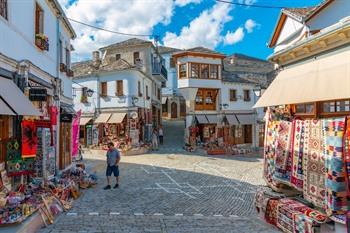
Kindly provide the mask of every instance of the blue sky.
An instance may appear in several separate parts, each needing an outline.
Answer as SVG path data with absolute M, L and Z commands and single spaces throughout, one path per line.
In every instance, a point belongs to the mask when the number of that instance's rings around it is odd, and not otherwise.
M 208 47 L 229 55 L 235 53 L 240 53 L 264 59 L 273 52 L 265 45 L 269 40 L 280 13 L 280 9 L 268 9 L 249 7 L 233 6 L 229 4 L 219 3 L 214 0 L 100 0 L 59 0 L 65 9 L 68 16 L 83 22 L 100 26 L 112 30 L 129 33 L 159 35 L 161 44 L 173 47 L 186 48 L 197 46 Z M 76 50 L 73 60 L 85 60 L 90 58 L 91 51 L 115 42 L 121 41 L 130 38 L 101 31 L 97 31 L 78 24 L 71 23 L 79 36 L 74 43 Z M 231 0 L 231 1 L 251 4 L 281 6 L 286 7 L 297 7 L 312 6 L 318 4 L 322 0 Z M 145 36 L 140 39 L 150 39 Z

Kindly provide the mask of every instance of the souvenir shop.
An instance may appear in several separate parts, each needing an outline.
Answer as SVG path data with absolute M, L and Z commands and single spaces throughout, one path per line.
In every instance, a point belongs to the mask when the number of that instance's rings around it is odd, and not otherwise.
M 55 141 L 54 133 L 57 120 L 58 112 L 52 101 L 49 88 L 31 83 L 27 98 L 23 93 L 15 84 L 12 80 L 0 78 L 0 183 L 0 226 L 11 225 L 21 223 L 34 214 L 41 219 L 42 224 L 49 224 L 53 222 L 55 215 L 71 207 L 71 201 L 79 196 L 79 187 L 87 188 L 96 183 L 96 177 L 87 175 L 82 164 L 62 172 L 59 177 L 55 177 L 56 165 Z

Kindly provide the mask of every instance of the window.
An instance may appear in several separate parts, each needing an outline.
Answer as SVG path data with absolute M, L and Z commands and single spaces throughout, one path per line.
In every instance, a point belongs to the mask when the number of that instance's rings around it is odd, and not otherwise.
M 250 90 L 244 90 L 244 101 L 250 101 L 251 100 L 250 97 Z
M 170 68 L 175 68 L 175 62 L 174 58 L 171 57 L 170 60 Z
M 314 103 L 307 103 L 303 104 L 299 104 L 295 105 L 295 112 L 298 114 L 313 114 L 314 112 Z
M 66 60 L 66 65 L 67 69 L 70 69 L 70 62 L 71 60 L 70 55 L 70 51 L 67 47 L 65 50 Z
M 219 71 L 218 67 L 220 66 L 216 65 L 210 65 L 210 78 L 213 79 L 217 79 L 219 78 L 218 69 Z
M 349 112 L 350 110 L 350 100 L 343 100 L 339 101 L 335 101 L 325 102 L 322 103 L 322 107 L 321 111 L 324 113 L 330 113 L 345 112 Z
M 138 96 L 141 97 L 142 97 L 141 87 L 141 83 L 142 82 L 138 81 Z
M 195 63 L 191 63 L 191 78 L 199 78 L 200 73 L 199 69 L 200 71 L 200 65 Z
M 201 64 L 201 78 L 206 79 L 210 78 L 209 77 L 209 65 L 207 64 Z
M 101 87 L 100 85 L 101 89 L 101 94 L 99 94 L 103 97 L 106 97 L 107 95 L 107 82 L 101 82 Z
M 0 0 L 0 16 L 1 16 L 6 19 L 8 19 L 8 11 L 7 4 L 7 0 Z
M 134 52 L 133 54 L 134 64 L 136 64 L 140 61 L 140 57 L 138 56 L 140 56 L 139 52 Z
M 197 94 L 195 99 L 196 105 L 202 105 L 203 103 L 203 94 L 201 90 L 199 90 L 198 89 Z
M 234 89 L 230 89 L 229 91 L 229 95 L 230 101 L 237 101 L 236 90 Z
M 149 95 L 148 86 L 146 84 L 146 99 L 149 100 L 150 99 Z
M 123 80 L 117 80 L 116 83 L 116 96 L 122 96 L 124 95 L 123 90 Z
M 58 48 L 59 46 L 58 50 L 59 48 L 59 55 L 60 63 L 63 63 L 63 50 L 62 41 L 63 40 L 59 39 L 59 43 Z
M 121 54 L 116 54 L 116 60 L 122 59 L 121 58 Z
M 40 6 L 36 2 L 35 15 L 35 34 L 44 34 L 44 12 Z
M 185 64 L 180 64 L 179 67 L 179 77 L 182 78 L 186 78 L 187 76 L 187 65 Z
M 86 103 L 88 99 L 87 96 L 88 98 L 87 94 L 88 88 L 87 87 L 83 87 L 82 89 L 81 102 L 82 103 Z
M 161 90 L 162 89 L 158 88 L 157 93 L 158 100 L 162 99 L 161 98 Z
M 217 90 L 213 89 L 201 89 L 197 91 L 197 94 L 195 100 L 195 110 L 215 110 L 216 108 L 216 102 Z

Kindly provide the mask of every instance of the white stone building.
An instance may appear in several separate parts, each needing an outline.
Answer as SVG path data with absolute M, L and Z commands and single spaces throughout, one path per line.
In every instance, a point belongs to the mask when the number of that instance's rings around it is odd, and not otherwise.
M 70 68 L 70 53 L 73 48 L 70 41 L 76 37 L 74 31 L 57 0 L 41 0 L 15 1 L 1 0 L 0 5 L 0 81 L 1 97 L 3 101 L 1 109 L 5 109 L 5 105 L 12 110 L 6 114 L 1 111 L 0 132 L 1 130 L 0 140 L 19 135 L 19 127 L 12 130 L 5 126 L 13 122 L 19 126 L 21 119 L 9 115 L 17 116 L 38 115 L 31 111 L 32 106 L 40 112 L 40 121 L 49 123 L 54 118 L 59 118 L 52 128 L 55 135 L 56 156 L 60 155 L 57 159 L 57 169 L 63 169 L 71 163 L 71 145 L 70 140 L 71 122 L 60 122 L 60 116 L 53 117 L 52 108 L 56 108 L 56 112 L 68 115 L 71 120 L 73 115 L 71 83 L 72 75 Z M 20 94 L 18 90 L 25 93 L 32 100 L 32 104 Z M 43 97 L 32 97 L 40 93 L 44 93 Z M 12 89 L 2 90 L 6 88 Z M 66 141 L 70 143 L 62 143 Z
M 98 51 L 93 52 L 93 58 L 88 61 L 75 63 L 73 67 L 75 74 L 73 86 L 74 90 L 74 104 L 77 111 L 82 110 L 82 133 L 81 138 L 87 146 L 98 144 L 102 145 L 111 140 L 129 142 L 135 146 L 141 141 L 150 141 L 152 127 L 157 127 L 161 122 L 161 92 L 162 84 L 166 82 L 167 74 L 162 58 L 157 52 L 156 48 L 152 42 L 133 38 L 128 40 L 113 44 L 103 48 Z M 93 95 L 88 96 L 89 90 Z

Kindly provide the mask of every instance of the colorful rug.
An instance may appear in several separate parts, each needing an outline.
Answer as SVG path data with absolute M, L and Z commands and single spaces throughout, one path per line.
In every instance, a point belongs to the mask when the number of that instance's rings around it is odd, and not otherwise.
M 289 199 L 280 199 L 278 204 L 277 207 L 277 227 L 286 233 L 294 233 L 293 220 L 293 216 L 294 212 L 290 207 L 290 205 L 295 205 L 295 202 Z
M 264 150 L 264 178 L 268 185 L 272 188 L 276 189 L 278 185 L 273 179 L 273 175 L 275 171 L 275 154 L 276 146 L 277 130 L 279 125 L 279 121 L 267 121 L 266 134 Z
M 305 125 L 308 124 L 308 121 L 300 120 L 294 120 L 293 123 L 293 128 L 294 130 L 292 144 L 292 166 L 291 179 L 291 183 L 297 190 L 302 191 L 303 191 L 303 182 L 304 178 L 303 171 L 303 157 L 304 151 L 305 129 Z
M 325 160 L 323 152 L 323 147 L 322 126 L 321 121 L 317 120 L 311 120 L 305 123 L 305 129 L 304 152 L 303 160 L 304 174 L 303 191 L 304 199 L 312 203 L 316 206 L 321 208 L 324 206 L 325 190 Z
M 265 214 L 265 218 L 266 222 L 275 226 L 277 226 L 277 209 L 279 202 L 279 200 L 277 199 L 269 199 L 267 203 Z
M 273 178 L 278 181 L 282 183 L 284 183 L 288 185 L 290 184 L 291 166 L 291 150 L 292 126 L 292 122 L 284 121 L 280 121 L 277 134 L 276 142 L 275 165 L 275 171 L 273 175 Z
M 350 196 L 350 117 L 348 117 L 346 123 L 346 129 L 344 137 L 344 158 L 346 173 L 347 183 L 348 189 L 348 193 Z M 350 198 L 349 196 L 348 198 Z M 349 210 L 350 212 L 350 209 Z
M 325 205 L 326 211 L 329 216 L 333 214 L 345 214 L 348 209 L 349 204 L 347 195 L 347 189 L 345 169 L 345 164 L 343 158 L 343 139 L 345 127 L 345 118 L 337 118 L 335 119 L 326 119 L 322 120 L 323 129 L 324 149 L 325 161 L 326 175 L 325 190 L 326 188 L 325 201 Z

